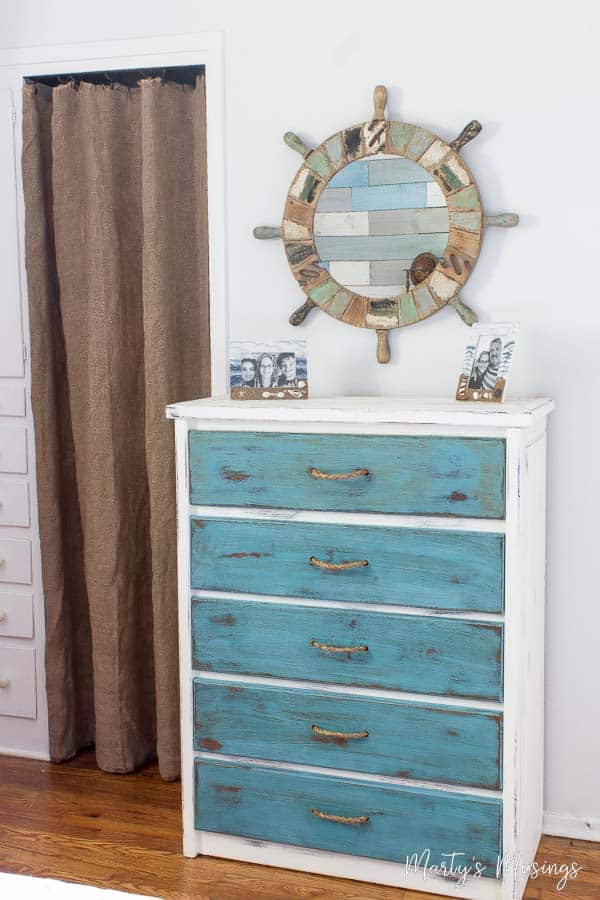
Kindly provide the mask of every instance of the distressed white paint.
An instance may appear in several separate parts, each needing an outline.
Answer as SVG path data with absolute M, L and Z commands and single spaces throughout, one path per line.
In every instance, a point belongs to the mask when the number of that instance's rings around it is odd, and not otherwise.
M 503 709 L 503 849 L 511 858 L 518 855 L 523 866 L 531 864 L 541 835 L 543 754 L 543 664 L 545 528 L 545 423 L 553 402 L 540 399 L 495 406 L 434 400 L 371 400 L 359 398 L 272 405 L 214 399 L 171 405 L 167 414 L 176 420 L 178 505 L 179 598 L 184 844 L 185 855 L 216 855 L 405 887 L 437 893 L 444 890 L 439 881 L 423 872 L 407 877 L 403 865 L 194 831 L 192 675 L 208 680 L 231 679 L 231 674 L 193 672 L 191 665 L 191 596 L 219 596 L 219 591 L 192 591 L 190 583 L 190 516 L 212 514 L 239 518 L 334 522 L 347 524 L 399 525 L 416 522 L 422 527 L 488 531 L 500 523 L 479 520 L 373 514 L 190 506 L 188 484 L 188 429 L 252 430 L 331 433 L 412 434 L 444 434 L 503 437 L 507 445 L 506 517 L 501 526 L 506 537 L 505 615 L 496 617 L 505 627 L 503 704 L 490 704 Z M 452 889 L 456 896 L 484 900 L 520 900 L 526 879 L 518 866 L 510 866 L 501 882 L 471 879 L 462 888 Z M 363 696 L 381 696 L 377 691 L 263 677 L 234 676 L 239 683 L 278 684 Z M 353 605 L 282 598 L 285 603 L 298 606 L 347 607 Z M 279 762 L 275 767 L 317 772 L 321 769 Z M 261 603 L 277 602 L 281 598 L 252 596 Z M 411 695 L 401 692 L 382 692 L 407 699 Z M 435 698 L 449 706 L 453 698 Z M 370 776 L 373 781 L 387 781 L 381 776 Z M 439 784 L 438 790 L 450 790 L 450 786 Z M 472 618 L 458 612 L 453 618 Z M 494 792 L 479 791 L 493 797 Z
M 435 140 L 420 158 L 418 161 L 421 166 L 428 169 L 436 165 L 447 154 L 447 145 L 439 140 Z
M 457 283 L 453 280 L 437 269 L 435 269 L 429 280 L 428 285 L 431 291 L 439 298 L 443 300 L 447 300 L 453 296 L 457 290 Z
M 369 235 L 369 212 L 322 212 L 316 211 L 314 218 L 314 235 Z
M 282 233 L 285 240 L 301 240 L 312 239 L 312 231 L 308 226 L 293 222 L 289 220 L 284 220 L 282 224 Z
M 436 182 L 427 182 L 427 207 L 446 207 L 447 205 L 444 193 Z
M 356 284 L 365 286 L 369 284 L 369 261 L 332 261 L 329 266 L 330 276 L 343 285 L 350 284 Z
M 345 284 L 345 287 L 349 290 L 374 299 L 384 299 L 393 297 L 404 292 L 405 288 L 400 285 L 371 285 Z M 377 321 L 381 321 L 381 319 L 377 319 L 368 316 L 368 318 L 373 318 Z

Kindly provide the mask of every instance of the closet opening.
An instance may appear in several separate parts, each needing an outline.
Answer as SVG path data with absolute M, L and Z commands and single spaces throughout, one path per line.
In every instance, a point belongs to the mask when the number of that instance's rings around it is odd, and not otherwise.
M 207 133 L 204 65 L 29 75 L 23 79 L 23 177 L 26 262 L 31 340 L 31 382 L 46 628 L 46 675 L 51 759 L 62 761 L 93 744 L 100 769 L 125 773 L 156 757 L 165 780 L 179 777 L 176 524 L 173 430 L 164 409 L 172 401 L 211 394 Z

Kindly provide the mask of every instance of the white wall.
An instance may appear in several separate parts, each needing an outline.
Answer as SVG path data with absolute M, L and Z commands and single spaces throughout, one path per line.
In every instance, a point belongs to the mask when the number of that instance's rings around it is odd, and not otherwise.
M 450 309 L 392 337 L 393 364 L 375 365 L 375 334 L 344 326 L 315 311 L 303 329 L 291 329 L 286 318 L 303 296 L 288 272 L 279 241 L 258 243 L 250 236 L 254 224 L 278 224 L 289 181 L 300 160 L 281 140 L 288 128 L 316 143 L 346 124 L 370 117 L 372 86 L 383 82 L 390 90 L 389 115 L 428 126 L 451 140 L 473 116 L 483 121 L 483 134 L 463 151 L 478 181 L 487 212 L 519 211 L 522 225 L 514 231 L 493 230 L 486 235 L 481 260 L 463 293 L 484 320 L 517 320 L 522 324 L 511 389 L 513 395 L 549 395 L 558 403 L 550 423 L 546 809 L 564 816 L 593 819 L 600 838 L 600 717 L 598 713 L 600 601 L 600 553 L 595 547 L 599 493 L 596 442 L 600 436 L 593 398 L 600 395 L 600 320 L 597 273 L 600 251 L 600 195 L 596 165 L 600 135 L 598 88 L 600 81 L 600 5 L 593 0 L 573 0 L 569 3 L 457 0 L 453 3 L 349 0 L 296 3 L 175 0 L 106 0 L 94 4 L 77 0 L 19 0 L 3 17 L 3 44 L 13 47 L 220 29 L 225 29 L 227 91 L 229 288 L 232 337 L 307 337 L 313 395 L 362 393 L 453 395 L 467 330 Z

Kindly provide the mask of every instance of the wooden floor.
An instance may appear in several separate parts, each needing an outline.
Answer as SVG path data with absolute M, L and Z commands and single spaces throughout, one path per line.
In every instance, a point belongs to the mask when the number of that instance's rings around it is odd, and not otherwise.
M 186 859 L 181 855 L 180 785 L 161 782 L 155 766 L 148 766 L 132 776 L 111 775 L 97 771 L 91 751 L 62 766 L 0 756 L 0 871 L 55 878 L 175 900 L 190 898 L 201 900 L 297 900 L 301 898 L 326 898 L 330 900 L 425 900 L 433 895 L 211 858 Z M 600 844 L 544 837 L 537 859 L 555 865 L 577 863 L 583 870 L 559 892 L 555 887 L 559 876 L 545 876 L 529 882 L 526 900 L 547 900 L 561 896 L 573 900 L 600 900 Z

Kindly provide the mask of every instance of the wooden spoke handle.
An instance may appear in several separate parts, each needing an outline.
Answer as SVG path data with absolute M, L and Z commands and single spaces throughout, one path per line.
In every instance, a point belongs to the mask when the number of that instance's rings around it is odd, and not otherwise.
M 478 321 L 478 317 L 476 313 L 460 299 L 461 298 L 457 295 L 449 300 L 449 305 L 453 307 L 461 319 L 470 327 Z
M 468 123 L 455 140 L 451 142 L 449 146 L 456 152 L 459 153 L 464 146 L 473 139 L 478 136 L 482 129 L 482 125 L 478 120 L 473 120 Z
M 519 223 L 519 218 L 518 214 L 512 213 L 501 213 L 503 214 L 491 215 L 483 215 L 483 227 L 516 227 Z
M 311 153 L 311 148 L 304 143 L 299 136 L 292 132 L 286 132 L 283 139 L 287 146 L 294 150 L 304 157 Z
M 350 732 L 335 731 L 321 728 L 314 723 L 311 727 L 311 731 L 315 734 L 320 736 L 338 738 L 350 740 L 357 740 L 366 738 L 370 735 L 368 731 Z
M 339 563 L 335 563 L 319 559 L 312 555 L 309 559 L 311 565 L 318 568 L 331 571 L 340 571 L 359 568 L 368 566 L 368 560 L 357 560 L 343 561 Z
M 356 652 L 368 652 L 368 645 L 346 646 L 340 646 L 325 644 L 313 639 L 310 643 L 311 647 L 327 652 L 334 653 L 348 653 L 350 654 Z
M 388 330 L 382 329 L 376 329 L 377 339 L 377 361 L 382 364 L 387 364 L 390 360 L 390 351 L 388 335 Z
M 309 312 L 318 305 L 315 302 L 309 298 L 303 304 L 294 311 L 292 313 L 289 318 L 289 323 L 293 326 L 298 326 L 304 322 Z
M 346 480 L 361 477 L 367 477 L 370 471 L 366 468 L 360 468 L 344 473 L 326 473 L 314 467 L 309 468 L 309 473 L 314 479 L 335 480 Z
M 387 91 L 386 87 L 382 85 L 379 85 L 374 88 L 373 96 L 374 108 L 374 120 L 380 121 L 385 119 L 385 110 L 387 102 Z
M 272 226 L 256 226 L 253 230 L 253 235 L 256 239 L 263 240 L 277 238 L 281 238 L 282 232 L 280 227 Z
M 311 814 L 316 817 L 328 821 L 350 825 L 358 825 L 367 824 L 369 821 L 369 816 L 367 815 L 352 817 L 336 815 L 323 812 L 315 808 L 311 809 Z

